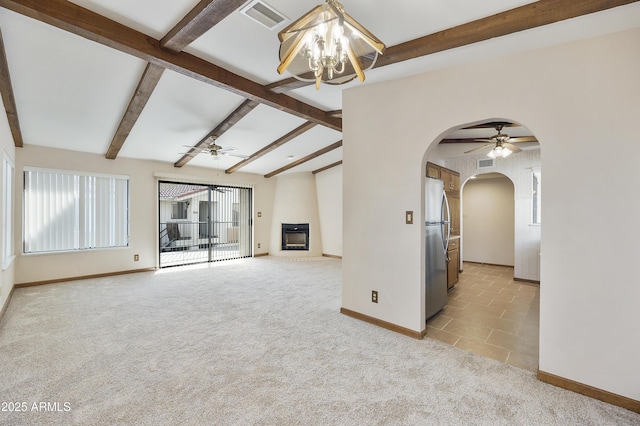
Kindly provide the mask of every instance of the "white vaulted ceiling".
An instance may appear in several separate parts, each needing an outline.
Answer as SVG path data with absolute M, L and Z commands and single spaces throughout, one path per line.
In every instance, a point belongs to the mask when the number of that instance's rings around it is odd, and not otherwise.
M 18 13 L 25 0 L 0 0 L 0 25 L 24 144 L 102 154 L 106 153 L 145 69 L 148 61 L 92 40 Z M 163 74 L 118 154 L 122 157 L 154 160 L 175 163 L 246 100 L 243 95 L 168 69 Z M 311 86 L 288 91 L 284 95 L 325 111 L 342 110 L 342 90 L 355 87 L 489 58 L 499 58 L 507 54 L 640 26 L 640 1 L 579 17 L 376 68 L 367 72 L 365 84 L 356 81 L 340 86 L 322 86 L 318 92 Z M 422 1 L 342 0 L 345 10 L 390 47 L 443 30 L 535 2 L 512 0 L 450 0 Z M 236 10 L 182 50 L 260 85 L 268 85 L 291 76 L 278 74 L 278 32 L 287 22 L 270 31 Z M 77 0 L 70 2 L 50 0 L 62 9 L 78 5 L 160 41 L 200 1 L 195 0 Z M 305 118 L 263 104 L 256 107 L 218 138 L 218 145 L 237 148 L 237 153 L 250 156 L 305 123 Z M 342 140 L 341 131 L 317 125 L 263 156 L 241 167 L 239 171 L 265 175 Z M 269 4 L 292 21 L 318 4 L 319 0 L 266 0 Z M 342 160 L 340 147 L 286 171 L 313 171 Z M 208 154 L 199 154 L 189 161 L 190 165 L 227 169 L 242 160 L 237 157 L 221 157 L 217 162 Z M 486 138 L 495 133 L 490 129 L 461 130 L 450 138 Z M 506 132 L 518 136 L 527 136 L 527 130 Z

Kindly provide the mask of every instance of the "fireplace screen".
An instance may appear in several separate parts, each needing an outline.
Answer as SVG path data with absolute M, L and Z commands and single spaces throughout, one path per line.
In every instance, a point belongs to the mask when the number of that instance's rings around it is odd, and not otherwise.
M 309 223 L 304 224 L 282 224 L 282 250 L 309 250 Z

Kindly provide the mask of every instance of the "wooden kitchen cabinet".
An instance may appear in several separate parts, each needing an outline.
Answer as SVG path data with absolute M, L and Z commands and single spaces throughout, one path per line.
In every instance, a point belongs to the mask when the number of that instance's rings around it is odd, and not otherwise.
M 458 192 L 457 194 L 453 193 L 448 193 L 448 199 L 450 211 L 450 231 L 451 235 L 460 236 L 460 197 Z
M 459 242 L 459 238 L 449 239 L 449 245 L 447 253 L 448 262 L 447 265 L 447 289 L 451 289 L 458 281 L 459 277 L 459 265 L 460 259 Z
M 426 176 L 429 177 L 439 179 L 441 178 L 440 171 L 441 167 L 431 163 L 427 163 L 427 169 Z
M 432 163 L 428 162 L 426 168 L 426 176 L 436 178 L 443 180 L 445 193 L 449 202 L 450 212 L 450 217 L 451 235 L 460 235 L 460 227 L 461 223 L 460 218 L 460 174 L 457 172 Z
M 460 177 L 459 173 L 455 172 L 453 172 L 452 177 L 452 191 L 457 192 L 459 193 L 460 189 Z
M 433 163 L 428 162 L 426 168 L 426 176 L 443 180 L 444 184 L 444 190 L 447 192 L 460 192 L 460 176 L 458 172 L 451 170 Z
M 448 192 L 453 190 L 453 172 L 447 169 L 443 168 L 441 168 L 440 175 L 440 179 L 443 180 L 444 184 L 444 188 L 445 192 Z

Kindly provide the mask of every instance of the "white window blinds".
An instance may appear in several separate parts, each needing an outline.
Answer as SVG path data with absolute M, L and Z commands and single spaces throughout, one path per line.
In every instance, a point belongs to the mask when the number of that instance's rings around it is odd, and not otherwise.
M 24 168 L 24 253 L 30 253 L 75 250 L 128 246 L 129 228 L 128 221 L 129 194 L 129 177 L 102 175 L 92 175 L 75 172 L 44 170 Z

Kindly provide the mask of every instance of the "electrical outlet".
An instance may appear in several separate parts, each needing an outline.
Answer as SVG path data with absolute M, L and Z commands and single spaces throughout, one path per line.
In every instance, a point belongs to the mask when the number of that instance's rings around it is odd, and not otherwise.
M 139 254 L 134 254 L 134 261 L 139 261 Z
M 261 243 L 258 243 L 257 246 L 257 248 L 261 248 Z
M 371 296 L 371 301 L 374 303 L 378 303 L 378 291 L 373 290 Z

